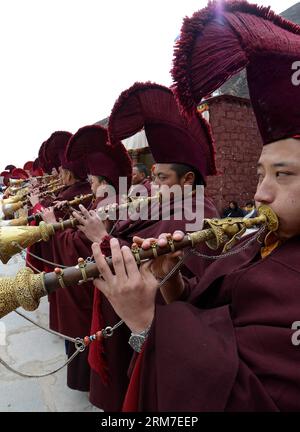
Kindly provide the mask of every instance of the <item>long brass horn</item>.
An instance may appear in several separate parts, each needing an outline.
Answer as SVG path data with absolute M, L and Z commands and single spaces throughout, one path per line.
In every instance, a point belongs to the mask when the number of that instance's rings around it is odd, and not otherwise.
M 73 229 L 79 222 L 75 219 L 72 218 L 55 224 L 49 224 L 48 235 L 49 236 L 44 236 L 45 225 L 48 226 L 48 225 L 41 222 L 39 226 L 17 226 L 13 223 L 6 223 L 6 221 L 1 221 L 0 230 L 0 260 L 5 264 L 14 255 L 20 252 L 20 248 L 26 248 L 41 240 L 48 241 L 50 235 L 54 235 L 55 231 L 62 230 L 72 227 Z M 158 201 L 159 203 L 162 195 L 158 194 L 153 196 L 136 198 L 133 201 L 130 197 L 128 202 L 121 204 L 116 204 L 116 203 L 100 207 L 96 210 L 100 218 L 104 219 L 108 216 L 116 217 L 117 212 L 121 212 L 129 208 L 132 210 L 136 210 L 143 205 L 147 205 L 153 201 Z M 18 242 L 14 242 L 14 236 L 18 237 Z M 23 218 L 21 222 L 25 222 Z
M 5 204 L 2 204 L 2 212 L 4 217 L 8 217 L 13 216 L 14 212 L 15 212 L 20 209 L 24 206 L 24 202 L 22 201 L 17 201 L 17 202 Z
M 0 227 L 5 226 L 24 226 L 33 221 L 38 222 L 42 221 L 42 212 L 38 212 L 38 213 L 25 217 L 20 217 L 15 219 L 5 220 L 0 220 Z M 93 197 L 93 196 L 92 192 L 91 194 L 87 194 L 76 197 L 72 200 L 67 202 L 66 207 L 68 206 L 72 207 L 81 203 Z
M 47 294 L 47 292 L 44 287 L 44 273 L 34 274 L 32 270 L 26 267 L 21 269 L 15 277 L 0 278 L 0 318 L 1 318 L 10 312 L 21 306 L 26 310 L 31 311 L 35 310 L 39 305 L 39 299 L 43 296 Z
M 43 197 L 47 195 L 54 194 L 59 191 L 65 187 L 65 185 L 61 184 L 58 185 L 49 189 L 38 194 L 39 198 Z
M 134 198 L 130 197 L 129 198 L 128 202 L 121 204 L 111 204 L 100 207 L 96 210 L 99 216 L 104 219 L 113 213 L 113 216 L 116 216 L 116 213 L 130 208 L 137 211 L 141 205 L 146 205 L 152 201 L 159 201 L 161 195 L 157 194 L 150 197 L 138 197 Z M 42 220 L 42 213 L 37 213 L 31 216 L 8 220 L 1 220 L 1 211 L 0 213 L 0 227 L 5 226 L 23 226 L 29 223 L 34 220 L 38 222 Z M 71 206 L 71 207 L 79 204 L 92 197 L 94 194 L 87 194 L 74 198 L 74 200 L 69 201 L 67 205 Z M 44 192 L 38 196 L 43 196 Z M 0 204 L 1 207 L 1 201 Z
M 13 187 L 15 186 L 10 187 L 10 191 L 13 195 L 17 195 L 22 196 L 26 195 L 29 191 L 28 185 L 23 185 L 25 186 L 17 187 Z
M 27 204 L 29 204 L 29 198 L 24 195 L 25 196 L 16 195 L 13 200 L 10 198 L 2 200 L 0 203 L 1 208 L 0 211 L 0 220 L 4 217 L 9 217 L 13 215 L 15 211 L 19 210 Z M 44 197 L 47 195 L 53 194 L 65 187 L 64 185 L 60 185 L 58 186 L 40 193 L 38 196 L 40 198 Z M 0 226 L 3 226 L 2 222 Z
M 17 202 L 23 199 L 24 198 L 25 198 L 24 196 L 16 194 L 16 195 L 11 196 L 8 198 L 6 198 L 2 200 L 1 201 L 2 204 L 9 204 Z
M 57 186 L 58 186 L 61 181 L 60 179 L 56 179 L 51 181 L 48 183 L 44 184 L 40 186 L 39 185 L 39 190 L 42 191 L 44 190 L 42 189 L 47 189 L 56 187 Z
M 0 278 L 0 319 L 4 316 L 20 306 L 27 310 L 33 310 L 38 306 L 40 298 L 56 290 L 61 287 L 64 288 L 85 282 L 99 276 L 99 272 L 96 264 L 92 263 L 86 264 L 83 259 L 78 258 L 78 266 L 65 268 L 64 270 L 56 268 L 54 272 L 35 274 L 28 267 L 19 271 L 16 277 L 12 277 Z M 209 247 L 214 249 L 225 243 L 224 250 L 228 250 L 239 238 L 246 229 L 250 228 L 254 225 L 265 225 L 269 231 L 277 231 L 278 227 L 278 220 L 276 215 L 268 206 L 261 206 L 258 211 L 260 216 L 251 219 L 237 218 L 213 219 L 204 219 L 204 230 L 191 233 L 185 235 L 182 241 L 170 241 L 167 246 L 161 248 L 156 244 L 147 251 L 137 247 L 132 248 L 132 252 L 138 264 L 145 259 L 150 259 L 164 254 L 191 246 L 193 247 L 204 241 Z M 111 266 L 111 258 L 107 258 L 107 262 Z
M 40 241 L 48 241 L 52 235 L 54 235 L 56 231 L 76 226 L 77 220 L 70 219 L 70 220 L 52 224 L 47 224 L 44 222 L 40 222 L 39 226 L 0 226 L 0 259 L 5 265 L 12 256 L 20 252 L 20 251 Z
M 29 181 L 26 179 L 15 179 L 11 178 L 10 180 L 9 178 L 9 185 L 11 186 L 22 185 L 20 184 L 24 183 Z
M 35 176 L 35 178 L 39 181 L 44 181 L 49 182 L 53 179 L 57 178 L 60 175 L 56 174 L 46 174 L 42 176 Z

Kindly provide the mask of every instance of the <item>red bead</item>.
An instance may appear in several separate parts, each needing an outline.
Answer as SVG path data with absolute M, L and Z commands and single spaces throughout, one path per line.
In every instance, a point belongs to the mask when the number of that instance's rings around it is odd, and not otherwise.
M 88 346 L 90 344 L 90 340 L 88 336 L 85 336 L 83 341 L 84 341 L 85 346 Z
M 102 332 L 101 331 L 97 331 L 96 334 L 96 340 L 98 340 L 98 341 L 102 339 Z

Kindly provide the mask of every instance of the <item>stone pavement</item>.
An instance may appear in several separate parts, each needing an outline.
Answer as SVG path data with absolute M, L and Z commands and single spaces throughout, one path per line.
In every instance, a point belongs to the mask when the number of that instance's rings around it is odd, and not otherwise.
M 71 390 L 66 385 L 66 368 L 51 376 L 42 378 L 23 378 L 6 369 L 1 363 L 0 366 L 0 412 L 14 412 L 18 411 L 27 412 L 64 412 L 68 411 L 77 412 L 100 411 L 89 403 L 87 393 Z M 13 312 L 0 320 L 0 357 L 13 367 L 25 373 L 40 374 L 51 371 L 64 363 L 66 359 L 63 340 L 40 329 Z M 41 324 L 48 326 L 48 298 L 43 298 L 39 308 L 33 312 L 29 312 L 19 309 L 22 313 L 26 314 Z M 14 275 L 24 264 L 24 260 L 19 256 L 14 256 L 6 265 L 0 264 L 0 277 Z

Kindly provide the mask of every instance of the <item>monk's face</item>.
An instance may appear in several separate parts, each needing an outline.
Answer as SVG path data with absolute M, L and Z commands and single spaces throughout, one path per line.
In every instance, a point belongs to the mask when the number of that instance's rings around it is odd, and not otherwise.
M 100 186 L 100 182 L 98 177 L 93 175 L 89 175 L 88 178 L 90 184 L 91 190 L 92 191 L 94 195 L 96 195 L 98 187 Z
M 132 172 L 132 184 L 134 185 L 139 184 L 145 179 L 145 175 L 144 173 L 139 171 L 137 167 L 133 167 Z
M 295 235 L 300 234 L 300 140 L 289 138 L 272 143 L 264 146 L 258 163 L 258 184 L 256 193 L 254 197 L 257 205 L 265 204 L 270 206 L 279 218 L 280 224 L 278 233 L 280 238 L 285 240 Z
M 182 187 L 185 185 L 192 185 L 194 178 L 194 174 L 190 172 L 186 174 L 179 178 L 176 172 L 172 168 L 172 164 L 164 164 L 155 164 L 152 173 L 154 180 L 154 184 L 161 186 L 164 185 L 171 187 L 175 185 L 179 185 Z
M 72 174 L 69 170 L 62 168 L 60 172 L 61 182 L 62 180 L 63 185 L 68 186 L 74 183 L 74 178 Z
M 103 197 L 104 195 L 105 191 L 107 191 L 108 184 L 107 181 L 100 176 L 88 175 L 88 179 L 93 193 L 96 197 L 100 196 Z

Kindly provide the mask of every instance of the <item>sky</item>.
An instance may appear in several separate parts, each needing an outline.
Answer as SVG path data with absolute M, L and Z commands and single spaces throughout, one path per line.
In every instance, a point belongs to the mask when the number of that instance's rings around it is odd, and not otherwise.
M 41 144 L 56 130 L 67 130 L 74 133 L 81 127 L 95 122 L 108 116 L 119 94 L 137 81 L 150 81 L 169 86 L 172 82 L 170 72 L 172 63 L 174 40 L 179 34 L 183 18 L 206 6 L 208 0 L 20 0 L 1 0 L 0 5 L 0 138 L 0 170 L 10 163 L 21 167 L 26 161 L 35 159 Z M 297 0 L 264 0 L 255 2 L 261 5 L 270 6 L 277 14 L 297 3 Z

